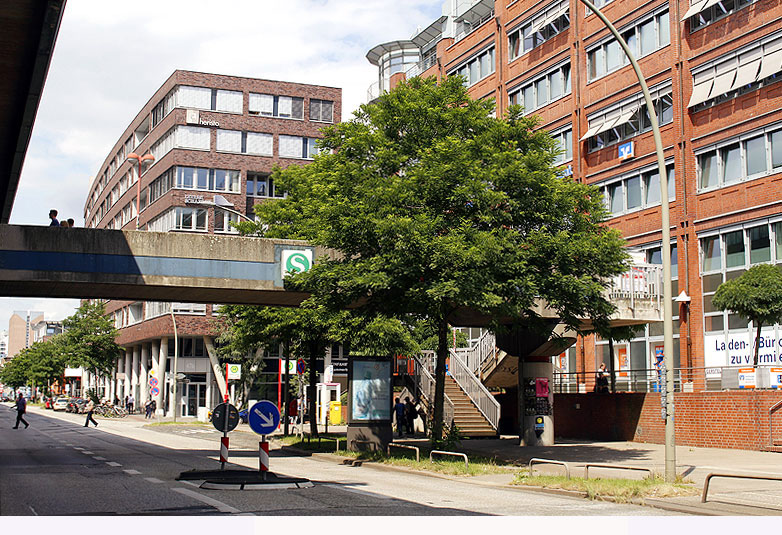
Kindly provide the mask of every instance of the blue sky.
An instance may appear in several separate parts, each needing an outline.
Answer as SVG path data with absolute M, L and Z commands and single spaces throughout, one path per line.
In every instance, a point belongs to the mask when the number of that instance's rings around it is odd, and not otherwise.
M 83 225 L 83 207 L 89 185 L 110 149 L 141 107 L 174 70 L 180 69 L 326 85 L 343 88 L 343 120 L 350 118 L 352 111 L 365 101 L 367 88 L 377 77 L 376 69 L 365 60 L 365 53 L 378 43 L 411 37 L 418 27 L 426 27 L 443 12 L 440 0 L 354 0 L 316 1 L 225 0 L 221 2 L 202 0 L 139 0 L 129 3 L 101 0 L 68 0 L 10 220 L 11 224 L 46 225 L 49 208 L 58 208 L 61 218 L 74 218 L 79 226 Z M 8 320 L 14 310 L 44 310 L 47 319 L 59 320 L 71 314 L 78 300 L 0 298 L 0 331 L 8 329 Z

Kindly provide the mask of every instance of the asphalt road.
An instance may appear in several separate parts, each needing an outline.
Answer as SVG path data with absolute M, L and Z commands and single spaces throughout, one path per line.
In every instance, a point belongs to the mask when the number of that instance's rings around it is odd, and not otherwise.
M 12 430 L 15 413 L 4 404 L 0 411 L 0 515 L 221 515 L 328 516 L 339 515 L 364 516 L 519 515 L 612 516 L 671 515 L 664 511 L 646 507 L 585 500 L 487 484 L 467 479 L 444 478 L 364 464 L 360 467 L 345 466 L 335 457 L 304 457 L 273 450 L 270 467 L 276 474 L 305 478 L 313 482 L 310 488 L 247 490 L 207 490 L 198 487 L 199 483 L 174 480 L 181 472 L 192 469 L 209 470 L 218 468 L 217 451 L 219 434 L 201 426 L 144 428 L 127 421 L 99 419 L 100 427 L 83 428 L 83 416 L 34 410 L 29 416 L 30 429 Z M 257 469 L 257 437 L 234 431 L 235 440 L 231 454 L 232 467 Z

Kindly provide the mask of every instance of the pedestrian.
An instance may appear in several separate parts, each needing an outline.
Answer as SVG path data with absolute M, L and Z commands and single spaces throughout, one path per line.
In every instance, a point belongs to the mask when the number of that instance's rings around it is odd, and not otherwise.
M 396 423 L 398 435 L 401 438 L 403 434 L 403 430 L 405 423 L 405 405 L 401 402 L 398 396 L 395 400 L 394 411 L 396 418 Z
M 86 411 L 87 417 L 85 422 L 84 427 L 89 427 L 89 423 L 92 422 L 97 428 L 98 422 L 93 418 L 93 414 L 95 407 L 95 403 L 91 398 L 86 405 L 84 410 Z
M 150 405 L 150 418 L 155 414 L 156 410 L 156 401 L 153 399 L 152 398 Z
M 60 224 L 58 220 L 57 219 L 58 211 L 54 209 L 51 209 L 49 213 L 49 217 L 51 221 L 49 226 L 60 226 Z
M 131 394 L 128 399 L 128 413 L 131 414 L 134 412 L 134 408 L 135 402 L 134 396 Z
M 60 222 L 60 227 L 63 228 L 68 228 L 69 226 L 68 222 L 64 220 L 65 221 Z
M 129 397 L 127 394 L 124 401 L 124 405 L 127 411 L 129 412 L 130 405 L 129 404 Z
M 601 363 L 596 373 L 596 381 L 595 392 L 600 393 L 609 393 L 608 380 L 608 374 L 605 363 Z
M 149 419 L 150 417 L 151 409 L 151 405 L 152 401 L 150 397 L 145 404 L 145 419 Z
M 69 228 L 73 228 L 75 224 L 75 220 L 72 218 L 68 218 L 67 220 Z
M 417 412 L 419 417 L 421 418 L 424 430 L 424 434 L 426 435 L 428 434 L 427 423 L 427 416 L 426 409 L 419 399 L 417 406 Z
M 16 423 L 13 429 L 17 429 L 20 422 L 25 424 L 25 429 L 30 426 L 23 417 L 26 411 L 26 401 L 22 393 L 20 392 L 16 401 L 15 405 L 17 412 L 17 416 Z
M 405 414 L 406 428 L 408 435 L 414 435 L 414 424 L 417 413 L 415 406 L 411 401 L 410 397 L 405 397 Z
M 115 395 L 113 402 L 113 405 L 116 407 L 118 407 L 120 403 L 120 402 L 119 398 Z

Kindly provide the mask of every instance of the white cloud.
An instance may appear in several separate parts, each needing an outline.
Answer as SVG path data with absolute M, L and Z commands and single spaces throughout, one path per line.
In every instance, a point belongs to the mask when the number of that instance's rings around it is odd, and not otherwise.
M 101 0 L 72 0 L 67 4 L 10 220 L 14 224 L 48 224 L 47 212 L 52 207 L 83 225 L 83 208 L 89 185 L 115 142 L 139 110 L 174 70 L 181 69 L 324 85 L 343 88 L 343 119 L 349 119 L 353 112 L 366 98 L 366 91 L 378 74 L 365 58 L 367 51 L 378 43 L 409 38 L 418 26 L 425 27 L 441 14 L 440 0 L 287 0 L 283 3 L 269 0 L 137 0 L 131 4 Z M 5 309 L 16 310 L 15 300 L 0 297 L 0 330 L 7 328 Z M 49 313 L 43 303 L 39 308 Z

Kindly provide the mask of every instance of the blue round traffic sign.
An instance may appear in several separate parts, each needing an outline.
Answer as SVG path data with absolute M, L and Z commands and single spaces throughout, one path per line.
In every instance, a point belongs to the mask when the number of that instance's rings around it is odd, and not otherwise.
M 248 416 L 248 422 L 252 430 L 258 434 L 265 435 L 272 433 L 279 426 L 280 420 L 280 412 L 276 405 L 270 401 L 266 400 L 262 400 L 253 405 L 250 409 Z
M 305 363 L 303 359 L 298 359 L 296 369 L 298 374 L 300 375 L 304 373 L 306 369 L 306 367 Z

